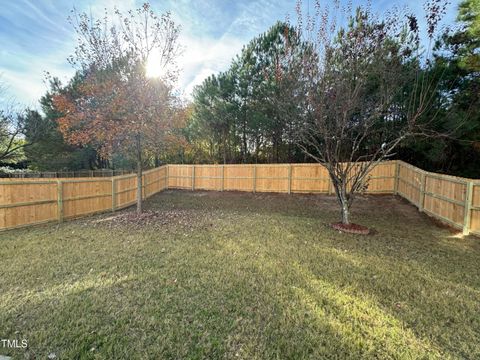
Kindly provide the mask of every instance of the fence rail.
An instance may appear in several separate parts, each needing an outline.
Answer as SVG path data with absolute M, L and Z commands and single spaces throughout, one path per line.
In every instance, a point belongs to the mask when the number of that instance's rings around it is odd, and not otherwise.
M 98 213 L 117 210 L 133 205 L 136 201 L 137 178 L 135 174 L 111 177 L 91 178 L 66 178 L 37 180 L 33 179 L 0 179 L 0 230 L 17 228 L 54 221 L 61 221 Z M 166 165 L 152 170 L 145 171 L 142 180 L 142 194 L 145 199 L 166 188 Z
M 9 229 L 54 221 L 61 221 L 97 213 L 118 210 L 134 204 L 136 199 L 137 178 L 135 174 L 98 178 L 16 179 L 0 179 L 0 230 Z M 146 198 L 165 189 L 174 189 L 296 193 L 316 193 L 333 194 L 334 190 L 326 169 L 318 164 L 238 164 L 233 165 L 167 165 L 144 172 L 142 180 L 142 197 Z M 480 180 L 469 179 L 427 172 L 402 161 L 388 161 L 378 164 L 368 175 L 369 183 L 366 193 L 379 194 L 397 194 L 417 206 L 419 210 L 462 230 L 465 235 L 471 233 L 480 235 Z
M 169 165 L 168 188 L 215 190 L 219 191 L 228 190 L 260 192 L 307 193 L 333 193 L 333 188 L 327 170 L 319 164 L 250 164 L 246 165 Z M 372 193 L 393 193 L 395 184 L 395 162 L 382 162 L 369 173 L 370 182 L 367 192 Z
M 397 165 L 399 169 L 399 177 L 398 194 L 403 197 L 416 206 L 419 210 L 462 230 L 465 235 L 471 233 L 480 235 L 480 180 L 470 179 L 428 172 L 415 167 L 402 161 L 397 161 Z
M 32 178 L 68 178 L 91 177 L 109 177 L 122 175 L 134 173 L 132 170 L 122 170 L 100 169 L 98 170 L 87 170 L 65 171 L 61 171 L 53 172 L 55 171 L 39 172 L 30 171 L 28 172 L 0 172 L 0 179 L 7 178 L 23 179 Z

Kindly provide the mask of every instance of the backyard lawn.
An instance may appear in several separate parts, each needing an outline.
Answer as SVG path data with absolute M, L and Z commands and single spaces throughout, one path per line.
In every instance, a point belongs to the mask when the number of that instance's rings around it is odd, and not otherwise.
M 359 198 L 353 210 L 354 221 L 375 229 L 374 234 L 367 236 L 342 234 L 327 225 L 339 219 L 335 199 L 328 196 L 166 191 L 147 200 L 147 213 L 139 220 L 130 215 L 134 209 L 62 223 L 0 233 L 0 339 L 27 339 L 28 349 L 0 349 L 0 354 L 20 359 L 74 359 L 274 359 L 351 359 L 365 358 L 419 359 L 480 358 L 480 238 L 463 238 L 448 229 L 437 226 L 427 217 L 401 200 L 388 196 L 370 196 Z

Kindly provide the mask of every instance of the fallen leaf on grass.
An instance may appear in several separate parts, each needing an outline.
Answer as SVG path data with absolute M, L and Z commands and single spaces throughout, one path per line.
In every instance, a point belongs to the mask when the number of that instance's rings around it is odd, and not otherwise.
M 135 211 L 122 212 L 117 215 L 99 218 L 87 221 L 84 225 L 93 226 L 106 226 L 112 228 L 127 227 L 131 228 L 156 227 L 161 227 L 173 224 L 183 226 L 189 228 L 193 231 L 192 227 L 197 224 L 200 217 L 198 213 L 192 211 L 182 210 L 171 210 L 159 211 L 147 210 L 138 215 Z

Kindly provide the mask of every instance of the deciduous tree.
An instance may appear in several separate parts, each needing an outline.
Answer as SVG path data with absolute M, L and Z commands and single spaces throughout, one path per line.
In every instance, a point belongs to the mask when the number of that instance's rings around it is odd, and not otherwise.
M 71 21 L 78 36 L 78 44 L 74 55 L 70 56 L 70 62 L 82 72 L 84 79 L 78 90 L 79 96 L 73 98 L 67 95 L 59 95 L 54 98 L 55 105 L 63 115 L 59 120 L 61 130 L 67 140 L 73 144 L 89 144 L 96 148 L 102 156 L 107 157 L 114 151 L 122 150 L 134 153 L 137 166 L 137 213 L 142 212 L 142 155 L 146 147 L 151 143 L 148 139 L 150 134 L 169 129 L 168 109 L 172 106 L 172 84 L 176 76 L 175 60 L 179 52 L 178 41 L 179 28 L 168 13 L 157 15 L 146 2 L 142 7 L 124 14 L 115 9 L 113 14 L 106 10 L 103 19 L 92 19 L 88 14 L 73 12 Z M 162 75 L 156 78 L 148 77 L 147 70 L 155 69 L 157 74 L 162 70 Z
M 431 76 L 428 68 L 431 64 L 430 51 L 423 57 L 419 44 L 420 32 L 416 15 L 393 12 L 382 18 L 376 17 L 368 7 L 360 7 L 352 13 L 342 13 L 342 3 L 335 1 L 333 12 L 318 4 L 314 16 L 308 16 L 302 24 L 301 2 L 298 7 L 300 20 L 297 30 L 306 40 L 311 42 L 315 49 L 315 56 L 306 57 L 302 63 L 305 88 L 292 94 L 292 98 L 307 102 L 306 117 L 299 117 L 295 125 L 297 143 L 308 156 L 327 168 L 341 208 L 342 225 L 350 226 L 350 210 L 356 195 L 368 186 L 368 173 L 380 162 L 392 156 L 399 145 L 410 137 L 429 134 L 429 125 L 433 119 L 422 120 L 422 116 L 432 107 L 431 93 L 438 83 L 438 78 Z M 427 35 L 432 39 L 445 8 L 441 1 L 433 0 L 426 4 Z M 341 18 L 348 19 L 347 23 L 337 22 Z
M 59 129 L 58 119 L 63 115 L 53 106 L 53 97 L 60 94 L 75 93 L 77 85 L 81 83 L 82 77 L 77 74 L 72 78 L 68 84 L 64 85 L 56 78 L 49 79 L 49 89 L 45 95 L 40 99 L 40 103 L 43 114 L 36 111 L 32 111 L 27 114 L 24 119 L 25 123 L 25 140 L 32 145 L 25 148 L 25 154 L 29 168 L 42 171 L 52 171 L 94 169 L 103 166 L 105 161 L 98 156 L 96 151 L 90 145 L 83 145 L 77 146 L 67 143 L 64 139 L 62 134 Z
M 6 84 L 0 81 L 0 161 L 3 162 L 15 161 L 26 148 L 30 146 L 38 140 L 41 131 L 39 123 L 30 127 L 29 132 L 31 135 L 28 140 L 25 140 L 26 126 L 26 119 L 31 116 L 36 116 L 39 114 L 35 111 L 27 108 L 22 108 L 13 98 L 9 97 Z

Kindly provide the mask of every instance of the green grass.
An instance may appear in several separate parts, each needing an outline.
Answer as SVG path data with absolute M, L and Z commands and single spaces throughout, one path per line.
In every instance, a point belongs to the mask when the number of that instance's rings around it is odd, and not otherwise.
M 359 359 L 419 359 L 480 358 L 480 239 L 458 237 L 448 230 L 435 226 L 432 221 L 401 200 L 390 197 L 367 197 L 358 199 L 353 214 L 355 222 L 375 228 L 376 233 L 370 236 L 348 235 L 332 230 L 327 224 L 338 219 L 334 197 L 316 196 L 168 191 L 149 199 L 147 208 L 166 213 L 166 219 L 161 226 L 154 221 L 141 227 L 118 224 L 111 228 L 110 214 L 66 223 L 0 233 L 0 339 L 28 339 L 28 349 L 0 349 L 0 354 L 23 358 L 43 359 L 53 352 L 58 359 L 230 359 Z M 180 217 L 172 217 L 178 210 Z

